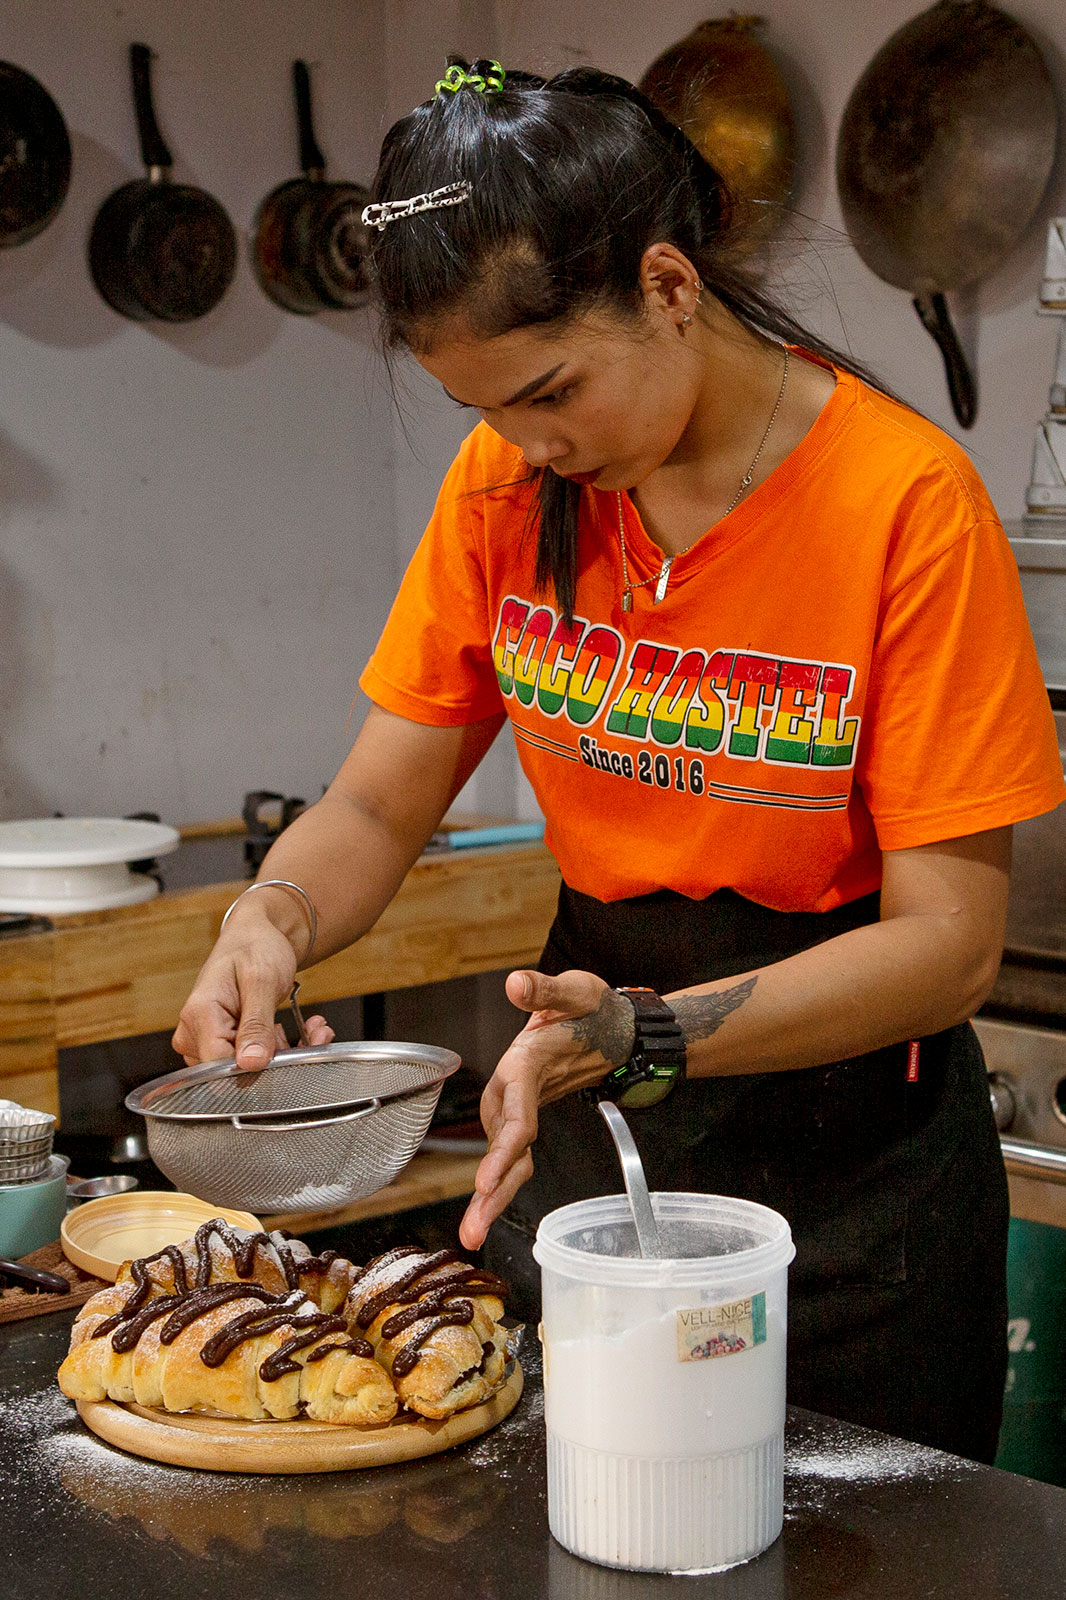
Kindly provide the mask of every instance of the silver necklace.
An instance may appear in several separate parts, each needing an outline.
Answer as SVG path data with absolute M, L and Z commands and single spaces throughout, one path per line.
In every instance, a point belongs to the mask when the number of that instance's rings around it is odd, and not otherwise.
M 646 579 L 632 583 L 629 578 L 622 495 L 621 491 L 616 492 L 623 578 L 622 610 L 627 613 L 633 610 L 632 596 L 635 590 L 653 583 L 656 585 L 652 604 L 660 604 L 666 594 L 672 564 L 676 558 L 690 550 L 702 535 L 681 550 L 665 557 L 658 573 Z M 760 443 L 734 498 L 722 516 L 726 517 L 734 510 L 752 483 L 754 472 L 775 423 L 786 389 L 789 367 L 789 350 L 785 345 L 782 378 L 775 404 Z

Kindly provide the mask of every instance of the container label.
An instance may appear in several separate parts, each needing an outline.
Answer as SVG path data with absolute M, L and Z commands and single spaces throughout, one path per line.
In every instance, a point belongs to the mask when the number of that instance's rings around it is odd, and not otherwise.
M 735 1354 L 766 1341 L 765 1292 L 721 1304 L 676 1310 L 676 1327 L 678 1358 L 682 1363 Z

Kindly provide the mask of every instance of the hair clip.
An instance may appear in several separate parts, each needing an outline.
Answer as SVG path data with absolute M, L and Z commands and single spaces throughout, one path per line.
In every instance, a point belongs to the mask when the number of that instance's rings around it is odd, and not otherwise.
M 485 69 L 484 73 L 469 72 L 458 64 L 451 65 L 442 78 L 435 85 L 435 96 L 446 90 L 455 93 L 467 85 L 480 93 L 502 91 L 506 74 L 500 63 L 494 60 L 483 63 Z
M 460 204 L 471 198 L 472 189 L 469 181 L 461 180 L 430 192 L 399 200 L 368 205 L 362 212 L 363 225 L 383 230 L 392 222 L 430 210 Z

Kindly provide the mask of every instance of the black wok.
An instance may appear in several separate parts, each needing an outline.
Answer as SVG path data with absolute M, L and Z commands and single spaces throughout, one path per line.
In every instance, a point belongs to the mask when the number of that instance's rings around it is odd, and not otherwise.
M 1023 234 L 1039 206 L 1053 166 L 1058 116 L 1049 73 L 1035 43 L 1016 21 L 984 0 L 942 0 L 893 34 L 865 69 L 845 108 L 837 145 L 837 180 L 846 226 L 859 255 L 880 278 L 911 293 L 918 315 L 942 351 L 954 413 L 963 427 L 971 427 L 977 413 L 976 386 L 952 325 L 944 295 L 973 284 L 996 268 Z
M 303 60 L 292 63 L 302 175 L 281 185 L 263 200 L 256 217 L 252 262 L 263 291 L 277 304 L 292 312 L 309 314 L 326 309 L 352 309 L 368 298 L 365 268 L 367 231 L 361 216 L 370 194 L 355 183 L 325 180 L 325 160 L 314 136 L 308 70 Z
M 142 155 L 149 176 L 121 186 L 104 201 L 94 221 L 89 242 L 89 264 L 94 283 L 105 300 L 119 313 L 134 320 L 190 321 L 206 314 L 218 303 L 232 279 L 236 262 L 236 241 L 232 224 L 218 200 L 196 186 L 171 182 L 172 157 L 160 134 L 153 107 L 150 83 L 150 49 L 141 43 L 130 46 L 133 91 Z
M 65 122 L 55 102 L 41 84 L 27 72 L 7 62 L 0 62 L 0 248 L 21 245 L 44 229 L 59 210 L 69 187 L 71 171 L 71 146 Z

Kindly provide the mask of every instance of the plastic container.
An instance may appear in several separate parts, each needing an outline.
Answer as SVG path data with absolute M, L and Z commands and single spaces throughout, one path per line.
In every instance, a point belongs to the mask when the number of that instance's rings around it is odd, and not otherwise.
M 52 1156 L 49 1160 L 46 1173 L 37 1181 L 0 1186 L 0 1254 L 10 1259 L 18 1259 L 59 1239 L 66 1208 L 66 1176 L 70 1160 L 64 1156 Z
M 590 1561 L 629 1569 L 692 1573 L 721 1569 L 752 1558 L 771 1544 L 782 1529 L 788 1265 L 795 1253 L 787 1220 L 766 1207 L 734 1198 L 666 1192 L 651 1197 L 669 1259 L 640 1259 L 625 1195 L 588 1200 L 553 1211 L 540 1224 L 533 1254 L 542 1268 L 549 1527 L 561 1546 Z

